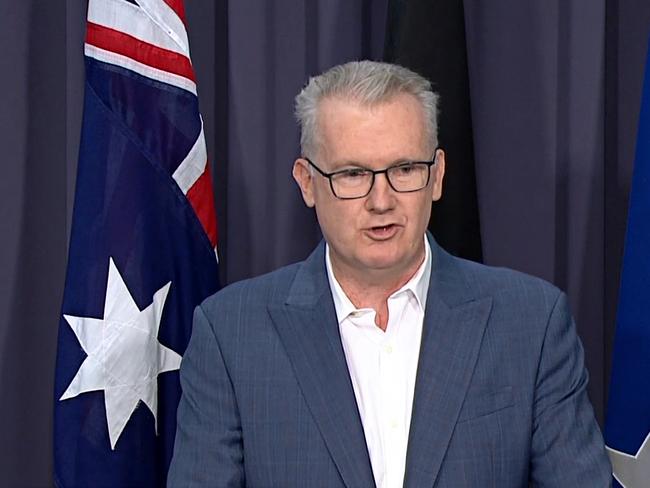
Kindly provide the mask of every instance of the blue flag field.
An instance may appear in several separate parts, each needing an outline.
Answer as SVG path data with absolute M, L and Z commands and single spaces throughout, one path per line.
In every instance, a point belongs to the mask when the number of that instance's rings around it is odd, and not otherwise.
M 173 448 L 177 405 L 181 393 L 178 370 L 191 333 L 193 308 L 218 289 L 214 200 L 193 69 L 190 59 L 182 0 L 89 0 L 85 52 L 86 73 L 84 111 L 67 273 L 59 329 L 54 400 L 54 479 L 57 487 L 164 486 Z
M 650 173 L 650 57 L 647 62 L 638 130 L 635 163 L 630 199 L 624 257 L 618 308 L 611 380 L 605 430 L 605 438 L 614 473 L 614 485 L 626 488 L 645 488 L 650 486 Z

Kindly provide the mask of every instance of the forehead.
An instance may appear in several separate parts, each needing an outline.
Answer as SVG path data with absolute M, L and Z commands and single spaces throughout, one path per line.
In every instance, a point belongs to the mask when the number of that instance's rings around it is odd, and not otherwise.
M 400 93 L 384 101 L 371 104 L 363 104 L 358 101 L 337 97 L 329 97 L 320 102 L 317 122 L 321 149 L 327 158 L 336 160 L 342 158 L 361 162 L 365 159 L 384 160 L 407 158 L 426 158 L 428 149 L 427 133 L 423 110 L 419 102 L 413 95 Z

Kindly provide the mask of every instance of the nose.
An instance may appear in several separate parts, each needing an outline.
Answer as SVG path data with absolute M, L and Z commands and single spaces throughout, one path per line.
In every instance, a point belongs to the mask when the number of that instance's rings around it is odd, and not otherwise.
M 379 213 L 383 213 L 392 209 L 395 207 L 396 199 L 396 193 L 389 184 L 386 173 L 375 174 L 374 183 L 369 194 L 366 198 L 366 209 L 369 211 Z

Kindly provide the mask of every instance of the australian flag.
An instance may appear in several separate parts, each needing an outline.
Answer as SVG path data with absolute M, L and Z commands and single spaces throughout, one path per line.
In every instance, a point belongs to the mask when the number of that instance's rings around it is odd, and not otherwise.
M 607 448 L 612 464 L 616 486 L 627 488 L 640 488 L 650 486 L 650 48 L 646 69 L 637 140 L 635 164 L 630 200 L 624 258 L 617 319 L 612 371 L 605 432 Z
M 55 387 L 54 476 L 57 487 L 88 487 L 164 486 L 172 453 L 180 388 L 178 370 L 190 336 L 193 308 L 218 288 L 214 200 L 201 118 L 199 111 L 194 71 L 190 59 L 182 0 L 89 0 L 85 52 L 86 74 L 84 112 L 67 274 L 60 322 Z

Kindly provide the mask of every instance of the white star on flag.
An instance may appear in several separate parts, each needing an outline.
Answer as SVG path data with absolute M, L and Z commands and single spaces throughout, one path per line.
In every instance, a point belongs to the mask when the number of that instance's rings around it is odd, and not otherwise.
M 60 400 L 65 400 L 90 391 L 103 390 L 111 449 L 115 449 L 116 443 L 140 400 L 144 402 L 153 414 L 157 433 L 157 374 L 180 369 L 181 356 L 174 351 L 160 344 L 157 338 L 162 313 L 171 282 L 165 285 L 154 294 L 152 303 L 143 310 L 139 310 L 111 257 L 110 260 L 103 318 L 79 317 L 64 314 L 65 319 L 76 335 L 87 356 Z
M 606 446 L 612 465 L 613 471 L 613 475 L 623 488 L 646 488 L 650 479 L 650 434 L 649 432 L 635 456 L 611 448 Z

